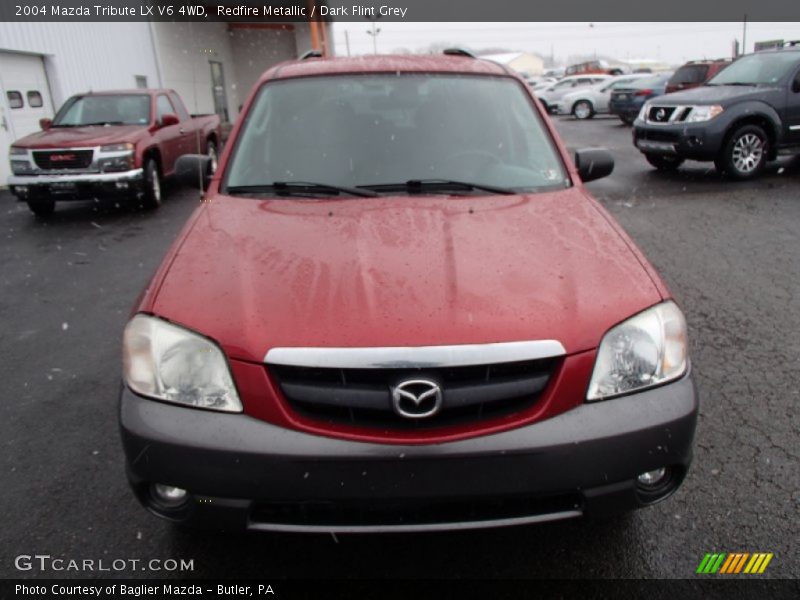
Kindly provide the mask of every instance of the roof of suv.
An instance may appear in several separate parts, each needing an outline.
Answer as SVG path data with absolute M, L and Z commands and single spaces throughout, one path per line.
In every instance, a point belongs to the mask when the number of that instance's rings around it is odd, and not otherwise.
M 461 73 L 495 75 L 507 75 L 511 74 L 507 69 L 491 61 L 463 56 L 431 55 L 417 56 L 394 55 L 337 58 L 312 58 L 304 60 L 282 63 L 271 68 L 262 75 L 259 82 L 267 80 L 331 74 L 365 73 L 410 72 Z

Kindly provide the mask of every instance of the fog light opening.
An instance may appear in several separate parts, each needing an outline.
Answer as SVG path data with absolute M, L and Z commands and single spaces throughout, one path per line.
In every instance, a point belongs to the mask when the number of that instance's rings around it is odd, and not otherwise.
M 122 181 L 120 182 L 116 182 L 116 188 L 119 189 L 128 189 L 129 185 L 128 182 Z
M 665 466 L 660 468 L 640 474 L 637 478 L 637 484 L 643 489 L 649 491 L 656 489 L 662 485 L 668 478 L 668 470 Z
M 187 491 L 181 488 L 164 484 L 151 484 L 150 489 L 151 497 L 156 504 L 164 508 L 178 508 L 182 506 L 187 502 L 188 496 Z

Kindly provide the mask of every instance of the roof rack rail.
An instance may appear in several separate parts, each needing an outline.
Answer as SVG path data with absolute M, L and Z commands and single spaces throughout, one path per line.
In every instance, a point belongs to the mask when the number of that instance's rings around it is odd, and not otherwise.
M 323 56 L 322 52 L 318 50 L 311 49 L 299 56 L 299 60 L 305 60 L 311 58 L 322 58 Z
M 791 41 L 786 41 L 782 44 L 784 48 L 791 47 L 795 47 L 800 46 L 800 40 L 789 40 Z
M 450 56 L 462 56 L 472 58 L 477 58 L 473 53 L 463 48 L 448 48 L 443 50 L 443 54 Z

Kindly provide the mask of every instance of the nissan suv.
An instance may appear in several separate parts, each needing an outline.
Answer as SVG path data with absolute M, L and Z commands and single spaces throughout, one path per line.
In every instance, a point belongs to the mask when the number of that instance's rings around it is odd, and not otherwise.
M 443 57 L 310 58 L 273 67 L 260 78 L 245 104 L 215 173 L 207 155 L 183 155 L 176 169 L 184 182 L 205 187 L 205 195 L 140 298 L 124 331 L 120 423 L 130 482 L 137 497 L 151 513 L 178 523 L 261 531 L 362 532 L 477 528 L 611 514 L 653 504 L 675 492 L 690 465 L 698 405 L 690 367 L 685 318 L 661 278 L 630 239 L 583 185 L 612 171 L 613 159 L 602 149 L 579 150 L 572 161 L 539 103 L 521 78 L 498 64 L 455 52 Z
M 741 57 L 702 86 L 686 91 L 660 96 L 645 103 L 634 124 L 633 141 L 651 165 L 661 170 L 676 170 L 685 160 L 713 161 L 717 170 L 739 180 L 755 178 L 762 172 L 767 162 L 781 155 L 800 154 L 800 47 L 793 46 L 773 51 L 765 51 Z

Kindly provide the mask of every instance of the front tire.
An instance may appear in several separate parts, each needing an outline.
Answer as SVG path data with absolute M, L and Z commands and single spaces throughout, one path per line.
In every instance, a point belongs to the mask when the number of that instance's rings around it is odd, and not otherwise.
M 717 170 L 725 173 L 737 180 L 747 180 L 752 179 L 760 175 L 766 165 L 769 149 L 769 139 L 764 129 L 757 125 L 744 125 L 733 132 L 727 140 L 715 162 Z
M 157 209 L 162 203 L 162 189 L 160 173 L 157 162 L 150 157 L 146 162 L 144 168 L 144 195 L 143 204 L 146 209 Z
M 653 154 L 645 154 L 645 158 L 652 166 L 661 171 L 675 171 L 684 161 L 684 159 L 676 156 L 668 156 Z
M 620 119 L 624 124 L 629 126 L 633 124 L 635 117 L 632 117 L 626 114 L 620 114 L 619 117 Z
M 591 102 L 587 100 L 579 100 L 573 107 L 572 112 L 573 116 L 577 119 L 582 120 L 588 119 L 593 117 L 595 113 L 593 106 Z
M 31 211 L 36 217 L 43 218 L 51 216 L 54 212 L 55 208 L 55 201 L 52 199 L 33 199 L 26 202 Z
M 211 161 L 211 172 L 212 174 L 216 172 L 218 165 L 219 156 L 217 147 L 216 142 L 212 139 L 208 139 L 206 147 L 206 153 L 208 157 Z

